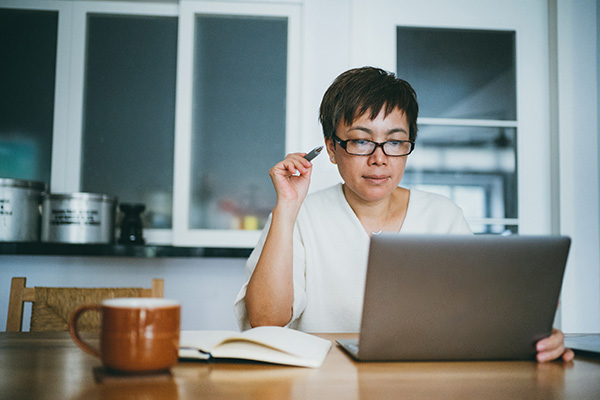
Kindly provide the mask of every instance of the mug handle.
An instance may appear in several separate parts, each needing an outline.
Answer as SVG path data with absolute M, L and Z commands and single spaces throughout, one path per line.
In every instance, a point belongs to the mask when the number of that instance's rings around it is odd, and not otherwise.
M 87 343 L 81 338 L 79 333 L 77 329 L 77 322 L 80 316 L 85 312 L 89 310 L 100 312 L 102 308 L 101 305 L 93 304 L 87 304 L 79 307 L 73 311 L 70 317 L 69 322 L 69 331 L 72 338 L 79 347 L 87 353 L 91 355 L 96 357 L 101 358 L 100 351 Z

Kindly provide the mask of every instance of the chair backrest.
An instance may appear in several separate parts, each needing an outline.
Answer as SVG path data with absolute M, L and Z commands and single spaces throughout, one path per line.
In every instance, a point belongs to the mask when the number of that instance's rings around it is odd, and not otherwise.
M 6 330 L 8 332 L 18 332 L 22 330 L 24 302 L 32 302 L 32 309 L 30 331 L 68 331 L 68 322 L 71 312 L 79 306 L 85 304 L 100 304 L 104 299 L 120 297 L 164 297 L 164 279 L 152 279 L 152 288 L 87 288 L 65 287 L 26 287 L 26 278 L 14 277 L 11 284 Z M 78 323 L 79 331 L 90 331 L 99 329 L 100 321 L 98 313 L 87 312 L 81 317 Z

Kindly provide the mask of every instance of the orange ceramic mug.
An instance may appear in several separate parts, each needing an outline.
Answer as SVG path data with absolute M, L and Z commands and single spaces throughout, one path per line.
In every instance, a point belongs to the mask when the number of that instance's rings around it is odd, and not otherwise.
M 180 304 L 173 300 L 158 298 L 117 298 L 105 300 L 101 305 L 84 305 L 75 310 L 70 317 L 69 326 L 71 336 L 78 346 L 91 355 L 99 357 L 106 368 L 120 372 L 137 373 L 165 370 L 176 364 L 178 360 L 180 325 Z M 96 348 L 82 340 L 77 329 L 77 321 L 82 314 L 90 309 L 101 313 L 100 348 Z

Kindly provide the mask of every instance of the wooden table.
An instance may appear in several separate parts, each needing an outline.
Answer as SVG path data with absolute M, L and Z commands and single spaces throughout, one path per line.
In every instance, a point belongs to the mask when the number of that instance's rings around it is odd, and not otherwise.
M 66 333 L 12 333 L 0 332 L 0 399 L 161 399 L 243 399 L 378 399 L 416 398 L 539 399 L 600 399 L 600 359 L 577 357 L 574 363 L 565 364 L 561 362 L 538 364 L 534 362 L 424 362 L 355 363 L 337 346 L 333 347 L 321 369 L 312 369 L 237 362 L 182 362 L 172 368 L 171 375 L 137 378 L 123 378 L 97 383 L 94 377 L 94 370 L 100 368 L 100 361 L 77 348 Z M 328 339 L 355 336 L 348 334 L 321 334 Z

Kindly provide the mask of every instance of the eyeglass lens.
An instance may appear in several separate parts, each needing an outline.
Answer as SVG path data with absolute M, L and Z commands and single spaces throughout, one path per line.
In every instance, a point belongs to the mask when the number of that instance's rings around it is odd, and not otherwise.
M 371 155 L 380 145 L 386 155 L 395 156 L 400 156 L 410 154 L 412 145 L 410 142 L 402 141 L 389 141 L 382 143 L 377 143 L 365 140 L 355 140 L 357 141 L 349 140 L 346 145 L 346 149 L 349 153 L 359 155 Z

